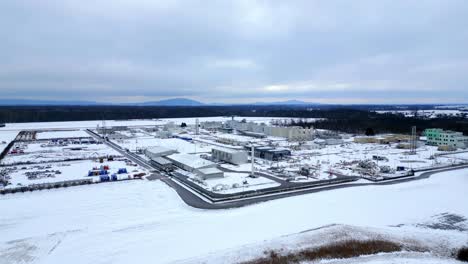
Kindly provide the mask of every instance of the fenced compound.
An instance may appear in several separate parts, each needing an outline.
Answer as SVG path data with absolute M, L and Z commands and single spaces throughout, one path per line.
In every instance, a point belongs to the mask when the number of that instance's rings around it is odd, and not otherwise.
M 80 179 L 63 181 L 57 182 L 43 183 L 33 184 L 26 186 L 7 188 L 0 190 L 0 194 L 5 195 L 3 194 L 8 194 L 29 192 L 50 189 L 65 188 L 74 186 L 87 185 L 101 183 L 114 182 L 118 182 L 116 181 L 96 181 L 91 178 L 87 179 Z M 128 179 L 124 179 L 118 180 L 119 182 L 122 181 L 141 179 L 142 178 L 130 178 Z

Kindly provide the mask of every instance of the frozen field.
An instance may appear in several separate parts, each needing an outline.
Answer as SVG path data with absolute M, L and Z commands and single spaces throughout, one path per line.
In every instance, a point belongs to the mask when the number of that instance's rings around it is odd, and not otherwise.
M 464 200 L 468 183 L 468 169 L 437 174 L 428 179 L 395 185 L 348 188 L 282 199 L 236 209 L 210 211 L 194 209 L 184 204 L 173 190 L 159 181 L 139 181 L 103 184 L 20 194 L 0 196 L 0 263 L 170 263 L 176 261 L 187 263 L 232 263 L 232 257 L 222 258 L 230 252 L 244 246 L 245 254 L 257 255 L 263 253 L 263 248 L 258 246 L 283 236 L 332 224 L 342 224 L 387 229 L 394 233 L 425 232 L 430 239 L 447 245 L 468 243 L 468 232 L 459 230 L 454 236 L 414 224 L 430 221 L 436 215 L 447 213 L 468 217 L 468 205 Z M 391 227 L 402 224 L 409 227 Z
M 17 135 L 18 135 L 19 131 L 0 131 L 0 152 L 2 152 L 9 143 L 13 140 L 14 140 Z
M 21 143 L 15 143 L 14 147 L 18 146 L 25 152 L 22 154 L 9 154 L 2 160 L 2 164 L 14 164 L 19 162 L 23 163 L 28 162 L 35 163 L 42 162 L 59 161 L 67 159 L 83 159 L 96 158 L 109 155 L 118 156 L 121 154 L 103 144 L 81 144 L 77 145 L 71 144 L 66 146 L 57 144 L 49 144 L 42 142 L 23 142 Z M 75 149 L 79 147 L 79 150 Z
M 171 138 L 165 139 L 150 137 L 143 138 L 134 139 L 114 140 L 117 144 L 124 148 L 128 148 L 129 150 L 134 151 L 138 148 L 146 148 L 154 146 L 158 146 L 173 149 L 180 153 L 194 153 L 211 152 L 212 147 L 208 144 L 198 143 L 194 143 L 186 141 L 181 139 L 175 138 Z
M 102 120 L 92 120 L 88 121 L 78 121 L 56 122 L 47 122 L 25 123 L 7 123 L 5 127 L 0 128 L 0 131 L 9 130 L 20 130 L 27 129 L 25 130 L 38 129 L 60 129 L 83 128 L 95 129 L 98 125 L 102 127 Z M 170 121 L 174 121 L 178 125 L 183 122 L 187 124 L 195 124 L 196 118 L 174 118 L 170 119 L 149 119 L 127 120 L 105 120 L 106 126 L 149 126 L 162 125 Z M 260 122 L 267 122 L 273 119 L 283 119 L 285 118 L 263 117 L 238 117 L 235 119 L 246 119 L 247 121 Z M 226 121 L 231 119 L 231 117 L 200 117 L 198 122 L 211 121 Z
M 435 118 L 439 116 L 439 115 L 448 116 L 459 116 L 464 114 L 468 114 L 468 111 L 456 110 L 436 109 L 438 110 L 418 110 L 417 112 L 417 116 L 422 117 Z M 380 110 L 375 112 L 380 113 L 392 113 L 397 114 L 395 113 L 402 114 L 408 117 L 412 117 L 415 115 L 415 111 L 407 110 Z
M 37 133 L 36 136 L 37 139 L 47 139 L 64 138 L 83 137 L 87 137 L 91 136 L 89 134 L 82 130 L 65 130 L 61 131 L 42 131 Z
M 95 167 L 99 168 L 102 165 L 109 165 L 109 175 L 117 172 L 119 168 L 126 168 L 130 174 L 140 172 L 142 171 L 142 169 L 128 166 L 125 161 L 107 161 L 104 163 L 99 163 L 98 161 L 86 160 L 83 161 L 78 161 L 58 163 L 51 163 L 49 164 L 45 163 L 38 165 L 21 166 L 18 171 L 16 170 L 9 174 L 11 184 L 6 187 L 7 188 L 22 186 L 26 186 L 31 184 L 55 182 L 81 179 L 92 178 L 96 180 L 100 176 L 95 176 L 89 177 L 87 172 Z M 53 177 L 41 177 L 42 175 L 46 175 L 46 173 L 39 173 L 37 178 L 33 179 L 29 179 L 26 174 L 28 172 L 42 172 L 46 170 L 53 171 L 60 171 L 60 174 L 51 173 Z M 121 174 L 119 177 L 123 178 L 129 174 Z M 136 172 L 132 171 L 136 169 Z

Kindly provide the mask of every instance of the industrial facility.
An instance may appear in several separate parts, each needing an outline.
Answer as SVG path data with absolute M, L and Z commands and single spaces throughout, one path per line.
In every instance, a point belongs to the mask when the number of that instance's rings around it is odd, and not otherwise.
M 170 177 L 180 183 L 222 194 L 256 191 L 294 184 L 327 182 L 336 179 L 350 180 L 360 178 L 371 181 L 376 181 L 409 176 L 416 171 L 455 165 L 468 161 L 464 150 L 467 146 L 467 137 L 458 132 L 435 129 L 426 129 L 421 138 L 417 136 L 416 127 L 408 127 L 408 134 L 379 134 L 374 136 L 354 135 L 327 130 L 289 126 L 288 120 L 260 118 L 249 118 L 238 121 L 231 117 L 156 120 L 145 125 L 131 126 L 129 121 L 114 127 L 100 126 L 86 131 L 20 131 L 16 136 L 17 142 L 3 145 L 9 146 L 3 153 L 2 165 L 10 170 L 2 178 L 3 185 L 12 183 L 6 176 L 18 179 L 13 169 L 23 162 L 62 162 L 67 159 L 92 159 L 104 162 L 105 153 L 113 153 L 113 158 L 122 159 L 122 155 L 132 157 L 147 164 L 146 169 L 155 174 Z M 133 179 L 140 177 L 142 172 L 126 166 L 130 166 L 130 162 L 119 160 L 101 164 L 105 167 L 86 165 L 86 170 L 71 180 L 97 176 L 103 181 L 125 178 L 124 174 L 119 174 L 119 169 L 127 168 L 127 174 Z M 35 182 L 61 176 L 32 166 L 25 166 L 25 175 L 27 179 Z M 117 153 L 109 151 L 109 147 L 117 149 Z M 54 171 L 68 171 L 62 168 Z M 58 155 L 62 155 L 62 159 L 57 159 Z M 110 166 L 106 173 L 106 165 Z
M 277 161 L 282 160 L 291 155 L 291 151 L 287 149 L 283 148 L 275 148 L 267 146 L 256 146 L 258 147 L 254 147 L 254 155 L 259 158 L 264 159 L 271 161 Z
M 454 131 L 439 129 L 441 128 L 433 128 L 424 130 L 423 135 L 427 136 L 427 144 L 435 146 L 447 146 L 455 148 L 468 148 L 468 136 L 464 136 L 463 133 Z
M 175 164 L 174 165 L 183 170 L 194 173 L 198 176 L 203 179 L 216 178 L 222 177 L 224 176 L 223 172 L 216 168 L 217 164 L 211 161 L 202 158 L 196 155 L 190 154 L 174 154 L 166 157 Z
M 309 129 L 295 126 L 282 127 L 278 126 L 267 125 L 263 123 L 259 124 L 252 122 L 243 122 L 235 120 L 230 120 L 225 123 L 232 128 L 241 131 L 253 133 L 260 135 L 278 137 L 282 137 L 287 139 L 291 141 L 305 141 L 313 139 L 314 133 L 314 129 L 312 128 Z
M 212 158 L 230 163 L 235 164 L 243 164 L 248 162 L 248 155 L 246 151 L 224 148 L 213 148 L 212 151 Z

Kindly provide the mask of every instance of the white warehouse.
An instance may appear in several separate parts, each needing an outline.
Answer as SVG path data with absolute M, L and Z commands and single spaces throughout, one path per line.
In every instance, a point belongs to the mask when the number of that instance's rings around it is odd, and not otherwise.
M 162 157 L 170 155 L 175 153 L 178 151 L 171 149 L 167 148 L 158 146 L 153 146 L 155 147 L 150 147 L 145 149 L 144 153 L 148 158 L 153 159 L 158 157 Z
M 203 179 L 216 178 L 224 177 L 224 173 L 216 168 L 217 164 L 208 160 L 201 158 L 197 155 L 189 154 L 175 154 L 165 157 L 173 162 L 176 166 L 186 171 L 194 173 L 199 177 Z
M 230 120 L 225 123 L 229 126 L 234 129 L 246 132 L 247 131 L 252 132 L 258 134 L 262 134 L 270 136 L 281 137 L 286 138 L 291 141 L 305 141 L 312 140 L 314 136 L 314 129 L 312 128 L 309 129 L 296 126 L 281 127 L 277 126 L 272 126 L 264 124 L 257 124 L 253 122 L 241 122 L 233 120 Z
M 236 150 L 225 148 L 213 148 L 212 151 L 212 157 L 215 159 L 220 160 L 237 165 L 247 163 L 248 161 L 248 155 L 246 151 L 242 150 Z

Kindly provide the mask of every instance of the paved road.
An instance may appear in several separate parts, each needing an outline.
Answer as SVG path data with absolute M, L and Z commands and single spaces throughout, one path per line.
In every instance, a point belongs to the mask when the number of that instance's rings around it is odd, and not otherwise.
M 468 168 L 468 164 L 460 167 L 444 169 L 436 171 L 431 171 L 425 172 L 420 175 L 409 178 L 403 178 L 392 181 L 386 181 L 375 183 L 347 183 L 327 186 L 311 189 L 302 190 L 291 193 L 279 193 L 271 196 L 261 197 L 255 197 L 245 200 L 237 200 L 220 203 L 209 203 L 192 194 L 191 192 L 169 180 L 166 177 L 161 180 L 173 188 L 174 188 L 185 203 L 193 207 L 203 209 L 224 209 L 241 207 L 257 203 L 288 197 L 319 192 L 344 188 L 373 185 L 390 185 L 419 180 L 426 179 L 437 173 Z
M 129 159 L 146 169 L 152 171 L 155 169 L 143 159 L 135 154 L 127 152 L 118 145 L 110 141 L 106 140 L 105 141 L 102 137 L 95 133 L 89 130 L 86 130 L 87 133 L 97 140 L 104 142 L 105 144 L 118 152 Z
M 329 185 L 325 186 L 287 192 L 281 192 L 265 196 L 259 196 L 229 201 L 217 202 L 213 203 L 199 197 L 200 195 L 195 194 L 179 184 L 175 182 L 175 180 L 159 172 L 155 172 L 150 176 L 146 178 L 149 180 L 160 180 L 177 191 L 177 193 L 186 204 L 193 207 L 203 209 L 225 209 L 241 207 L 257 203 L 293 196 L 337 189 L 362 186 L 375 185 L 387 185 L 398 184 L 411 181 L 426 179 L 437 173 L 468 168 L 468 165 L 461 166 L 425 172 L 418 176 L 397 179 L 395 180 L 372 183 L 342 183 L 334 185 Z M 114 149 L 128 158 L 140 165 L 154 171 L 158 170 L 141 158 L 131 153 L 126 152 L 114 143 L 105 141 L 107 145 Z M 102 140 L 98 135 L 90 131 L 87 132 L 97 139 Z

